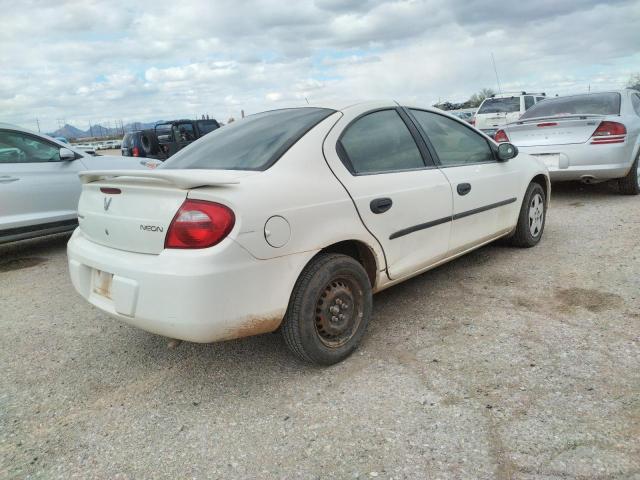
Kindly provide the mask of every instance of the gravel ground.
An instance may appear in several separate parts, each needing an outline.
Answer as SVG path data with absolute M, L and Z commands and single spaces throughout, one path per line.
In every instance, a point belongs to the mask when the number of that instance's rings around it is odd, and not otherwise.
M 362 347 L 347 361 L 327 369 L 300 364 L 287 352 L 279 334 L 208 345 L 184 344 L 169 350 L 166 339 L 117 323 L 90 306 L 73 291 L 67 274 L 64 235 L 0 247 L 0 365 L 0 478 L 321 478 L 640 479 L 640 198 L 618 196 L 610 185 L 556 185 L 544 239 L 536 249 L 524 250 L 492 245 L 375 296 L 374 315 Z

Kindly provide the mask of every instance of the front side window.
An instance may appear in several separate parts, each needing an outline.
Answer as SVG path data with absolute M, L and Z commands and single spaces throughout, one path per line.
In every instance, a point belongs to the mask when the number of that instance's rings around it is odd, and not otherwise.
M 484 100 L 477 113 L 478 114 L 505 113 L 516 112 L 520 112 L 520 97 L 510 97 L 508 98 L 491 98 Z
M 472 129 L 454 120 L 435 113 L 419 110 L 411 110 L 415 118 L 424 131 L 435 149 L 441 164 L 445 166 L 462 165 L 494 161 L 494 155 L 486 139 Z
M 322 108 L 305 107 L 271 111 L 255 114 L 215 130 L 192 143 L 167 160 L 158 168 L 179 169 L 215 169 L 238 170 L 264 170 L 270 167 L 282 154 L 308 131 L 336 111 Z
M 0 133 L 0 163 L 27 163 L 50 162 L 60 161 L 60 157 L 59 153 L 60 147 L 20 132 L 2 130 Z
M 608 93 L 584 94 L 565 97 L 549 98 L 544 101 L 537 104 L 523 114 L 520 120 L 531 118 L 560 116 L 573 115 L 587 115 L 591 114 L 604 115 L 618 115 L 620 112 L 620 104 L 621 100 L 620 93 Z
M 341 136 L 340 143 L 346 155 L 353 174 L 366 174 L 416 169 L 425 167 L 421 154 L 408 128 L 396 110 L 384 110 L 367 114 L 353 122 Z

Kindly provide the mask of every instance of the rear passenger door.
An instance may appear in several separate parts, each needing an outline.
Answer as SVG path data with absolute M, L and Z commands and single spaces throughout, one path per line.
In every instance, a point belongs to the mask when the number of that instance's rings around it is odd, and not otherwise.
M 334 173 L 349 192 L 364 224 L 380 243 L 385 253 L 389 278 L 397 279 L 422 269 L 444 258 L 447 252 L 452 210 L 452 198 L 450 184 L 440 170 L 436 168 L 417 130 L 408 117 L 401 109 L 389 108 L 365 112 L 353 119 L 343 119 L 346 124 L 332 131 L 325 142 L 325 154 Z
M 449 248 L 449 255 L 457 254 L 511 230 L 515 225 L 521 199 L 518 198 L 518 171 L 515 162 L 498 162 L 490 143 L 485 137 L 464 123 L 434 112 L 415 109 L 409 109 L 410 113 L 420 127 L 441 170 L 450 181 L 453 193 L 453 220 Z

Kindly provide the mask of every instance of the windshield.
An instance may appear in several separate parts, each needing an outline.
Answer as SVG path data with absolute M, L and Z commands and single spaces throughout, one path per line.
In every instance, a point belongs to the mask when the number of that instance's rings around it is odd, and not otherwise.
M 508 98 L 493 98 L 485 99 L 477 113 L 479 114 L 498 113 L 520 112 L 520 97 L 510 97 Z
M 586 94 L 548 99 L 538 103 L 526 112 L 520 119 L 557 116 L 589 114 L 610 115 L 618 115 L 620 111 L 620 106 L 621 98 L 619 93 L 602 93 L 598 94 Z
M 252 115 L 213 131 L 180 151 L 158 168 L 179 169 L 218 169 L 241 170 L 266 170 L 290 147 L 309 130 L 334 112 L 335 110 L 306 107 L 270 111 Z

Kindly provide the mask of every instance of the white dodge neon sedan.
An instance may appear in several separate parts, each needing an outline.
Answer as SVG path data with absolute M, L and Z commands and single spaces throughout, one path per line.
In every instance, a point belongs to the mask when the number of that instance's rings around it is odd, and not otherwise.
M 288 345 L 301 359 L 321 364 L 332 364 L 346 358 L 360 342 L 372 312 L 372 294 L 504 236 L 517 246 L 530 247 L 538 243 L 543 233 L 550 189 L 547 169 L 541 161 L 517 152 L 517 148 L 507 143 L 499 145 L 464 122 L 435 109 L 401 106 L 392 102 L 374 102 L 333 109 L 308 107 L 276 110 L 253 115 L 218 130 L 189 145 L 154 171 L 93 171 L 80 173 L 84 188 L 79 203 L 79 226 L 68 243 L 70 276 L 77 291 L 92 304 L 124 322 L 161 335 L 196 342 L 211 342 L 274 331 L 280 328 Z

